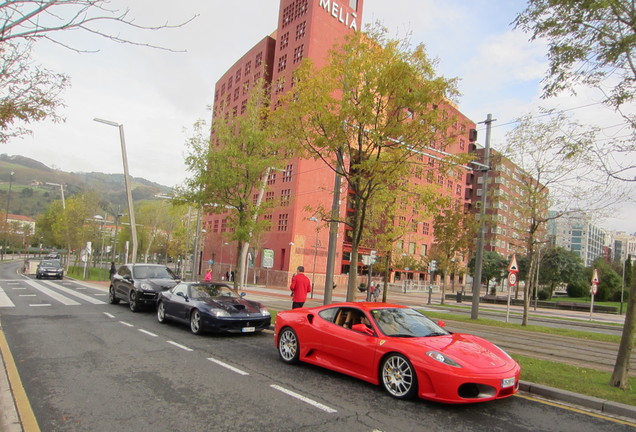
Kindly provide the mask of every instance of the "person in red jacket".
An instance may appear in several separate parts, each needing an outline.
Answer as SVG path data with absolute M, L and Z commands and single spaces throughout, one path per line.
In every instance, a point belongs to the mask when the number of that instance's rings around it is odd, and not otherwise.
M 290 289 L 292 292 L 292 309 L 303 307 L 307 297 L 307 293 L 311 292 L 311 283 L 308 277 L 304 273 L 304 266 L 298 266 L 297 269 L 298 273 L 293 276 L 291 282 Z

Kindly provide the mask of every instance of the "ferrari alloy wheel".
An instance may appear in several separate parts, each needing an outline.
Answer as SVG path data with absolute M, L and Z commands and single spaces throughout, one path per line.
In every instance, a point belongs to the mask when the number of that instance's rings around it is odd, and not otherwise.
M 157 307 L 157 319 L 159 323 L 164 323 L 165 321 L 165 306 L 163 302 L 159 302 L 158 306 Z
M 112 304 L 119 304 L 120 300 L 116 297 L 114 287 L 111 285 L 109 289 L 109 303 Z
M 197 335 L 202 333 L 201 320 L 201 316 L 200 312 L 196 309 L 194 309 L 191 314 L 190 319 L 190 326 L 192 333 Z
M 136 313 L 139 309 L 139 307 L 137 299 L 137 295 L 135 291 L 131 290 L 129 294 L 129 306 L 131 311 Z
M 407 358 L 399 354 L 391 354 L 382 362 L 381 371 L 381 380 L 384 387 L 389 394 L 394 397 L 400 399 L 410 399 L 417 395 L 417 378 L 414 370 L 411 364 Z
M 299 356 L 299 344 L 297 336 L 294 330 L 290 327 L 286 327 L 281 330 L 278 341 L 278 348 L 279 354 L 281 358 L 285 363 L 292 364 L 298 362 Z

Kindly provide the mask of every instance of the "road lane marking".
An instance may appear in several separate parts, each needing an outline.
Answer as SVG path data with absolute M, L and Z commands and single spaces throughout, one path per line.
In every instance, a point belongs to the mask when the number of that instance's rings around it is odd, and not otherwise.
M 134 325 L 123 321 L 120 321 L 118 322 L 126 326 L 130 327 L 134 327 Z
M 26 279 L 25 282 L 37 290 L 67 306 L 80 305 L 80 303 L 74 300 L 64 296 L 42 285 L 31 280 Z
M 115 318 L 115 316 L 107 312 L 104 312 L 105 315 L 110 318 Z
M 244 376 L 248 376 L 250 374 L 230 365 L 214 358 L 206 358 L 210 361 L 230 370 L 236 373 Z
M 3 289 L 1 287 L 0 290 L 0 307 L 15 307 L 15 305 L 10 299 Z
M 51 304 L 43 303 L 41 304 L 29 304 L 29 306 L 34 307 L 51 306 Z
M 593 412 L 583 409 L 578 408 L 562 403 L 550 401 L 545 399 L 521 394 L 517 393 L 514 397 L 519 397 L 528 400 L 551 406 L 582 414 L 601 419 L 615 423 L 632 426 L 636 426 L 636 423 L 615 418 L 608 415 Z
M 38 295 L 34 294 L 20 294 L 19 297 L 35 297 Z
M 76 297 L 86 301 L 93 304 L 105 304 L 105 302 L 96 299 L 92 297 L 85 294 L 79 293 L 73 290 L 52 282 L 44 282 L 48 285 L 65 293 Z
M 192 349 L 187 347 L 176 342 L 168 340 L 167 343 L 171 344 L 177 347 L 186 351 L 191 352 L 194 350 Z
M 292 391 L 277 385 L 272 384 L 271 387 L 279 391 L 299 400 L 315 407 L 328 413 L 332 414 L 338 411 L 318 402 Z
M 137 330 L 143 333 L 153 337 L 157 337 L 158 335 L 143 329 L 139 329 Z
M 21 427 L 19 430 L 34 432 L 39 432 L 40 429 L 29 400 L 21 380 L 16 364 L 5 336 L 0 327 L 0 351 L 13 397 L 20 421 Z
M 28 288 L 24 287 L 14 287 L 16 288 L 12 288 L 12 290 L 25 290 Z

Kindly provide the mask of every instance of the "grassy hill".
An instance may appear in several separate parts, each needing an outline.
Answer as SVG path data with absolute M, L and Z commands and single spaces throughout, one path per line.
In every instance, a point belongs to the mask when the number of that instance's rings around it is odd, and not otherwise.
M 61 199 L 61 188 L 57 186 L 45 185 L 51 183 L 63 184 L 65 198 L 81 192 L 91 190 L 96 191 L 107 206 L 113 209 L 125 209 L 127 205 L 125 187 L 123 174 L 87 173 L 71 173 L 52 169 L 40 162 L 23 156 L 9 156 L 3 153 L 0 157 L 0 210 L 3 214 L 6 210 L 11 171 L 15 173 L 11 187 L 11 193 L 9 213 L 27 216 L 35 218 L 46 211 L 51 202 Z M 133 199 L 135 201 L 154 199 L 156 194 L 170 194 L 171 188 L 140 178 L 133 177 L 131 184 Z

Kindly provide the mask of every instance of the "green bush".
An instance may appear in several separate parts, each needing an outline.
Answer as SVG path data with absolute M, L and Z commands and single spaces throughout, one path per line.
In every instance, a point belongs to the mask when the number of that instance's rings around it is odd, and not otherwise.
M 569 297 L 576 298 L 584 297 L 589 295 L 589 290 L 590 288 L 588 283 L 578 280 L 580 281 L 576 281 L 570 282 L 567 286 L 567 293 Z
M 543 289 L 538 292 L 538 299 L 543 301 L 544 300 L 549 300 L 550 298 L 550 291 L 546 289 Z

